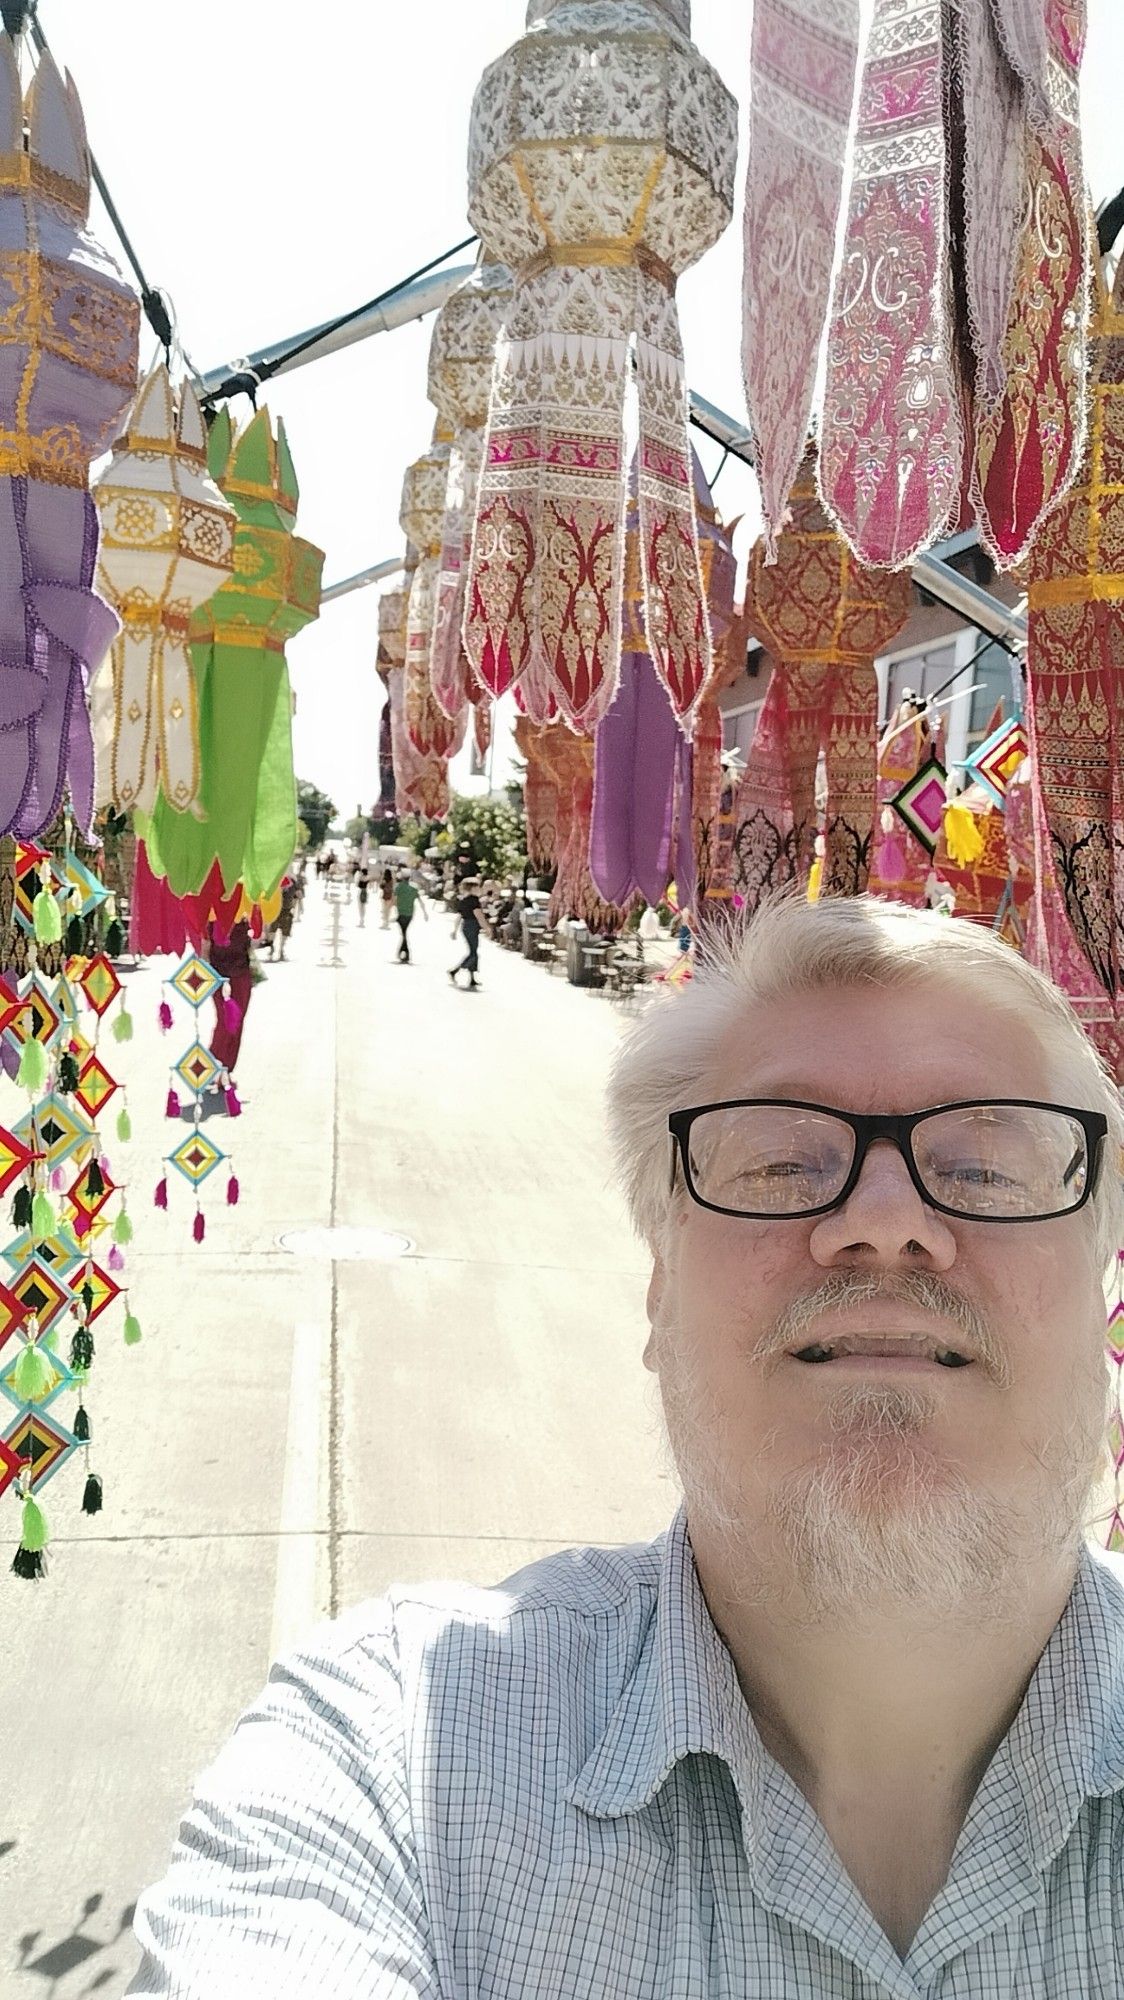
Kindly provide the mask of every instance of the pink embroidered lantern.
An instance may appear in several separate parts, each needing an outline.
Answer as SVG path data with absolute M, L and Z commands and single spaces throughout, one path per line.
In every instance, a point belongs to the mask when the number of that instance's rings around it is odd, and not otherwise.
M 516 290 L 497 353 L 466 597 L 464 640 L 473 668 L 493 694 L 517 687 L 525 713 L 541 722 L 557 712 L 575 728 L 591 732 L 613 701 L 619 672 L 626 485 L 624 398 L 635 366 L 639 429 L 639 520 L 646 629 L 654 663 L 677 714 L 688 722 L 711 668 L 711 642 L 700 570 L 687 431 L 687 397 L 675 296 L 676 278 L 718 238 L 732 214 L 737 105 L 690 41 L 690 0 L 531 0 L 526 36 L 485 72 L 474 101 L 469 150 L 469 214 L 480 235 L 513 270 Z
M 462 641 L 465 580 L 478 492 L 496 342 L 513 293 L 510 270 L 486 253 L 482 262 L 452 294 L 436 316 L 430 350 L 428 381 L 430 399 L 452 433 L 439 566 L 435 593 L 430 674 L 433 697 L 445 715 L 456 720 L 479 687 L 472 677 Z

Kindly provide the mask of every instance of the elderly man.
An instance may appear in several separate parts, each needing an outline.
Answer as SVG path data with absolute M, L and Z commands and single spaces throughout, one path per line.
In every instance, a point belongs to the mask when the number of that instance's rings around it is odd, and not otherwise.
M 571 1552 L 534 1565 L 497 1590 L 403 1591 L 353 1610 L 279 1667 L 198 1790 L 166 1881 L 142 1900 L 136 1926 L 147 1953 L 135 1994 L 367 1996 L 383 2000 L 1001 2000 L 1105 2000 L 1124 1993 L 1124 1602 L 1111 1560 L 1087 1552 L 1082 1531 L 1103 1464 L 1106 1409 L 1102 1275 L 1124 1232 L 1119 1166 L 1124 1127 L 1117 1095 L 1060 995 L 1004 945 L 969 925 L 863 900 L 771 906 L 683 992 L 651 1005 L 620 1056 L 611 1092 L 615 1140 L 634 1218 L 653 1250 L 646 1363 L 656 1373 L 685 1505 L 655 1545 Z

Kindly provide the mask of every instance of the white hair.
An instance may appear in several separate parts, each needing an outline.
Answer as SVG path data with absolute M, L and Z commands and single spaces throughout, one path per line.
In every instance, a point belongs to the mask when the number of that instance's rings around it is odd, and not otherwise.
M 1124 1242 L 1124 1109 L 1119 1091 L 1061 991 L 995 934 L 972 923 L 867 896 L 808 901 L 790 891 L 766 900 L 747 925 L 706 932 L 705 952 L 692 981 L 651 1001 L 617 1054 L 609 1086 L 610 1130 L 618 1171 L 635 1228 L 655 1250 L 671 1209 L 669 1113 L 701 1100 L 707 1076 L 734 1025 L 750 1008 L 779 1006 L 792 995 L 834 988 L 904 989 L 932 982 L 955 983 L 964 993 L 966 1009 L 987 1005 L 1018 1018 L 1037 1038 L 1046 1074 L 1041 1095 L 1105 1114 L 1109 1126 L 1099 1183 L 1091 1201 L 1095 1251 L 1103 1269 Z

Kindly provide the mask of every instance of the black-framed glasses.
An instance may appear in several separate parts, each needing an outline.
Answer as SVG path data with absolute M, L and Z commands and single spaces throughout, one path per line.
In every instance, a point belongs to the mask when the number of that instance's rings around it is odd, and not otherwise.
M 962 1100 L 904 1115 L 860 1115 L 800 1100 L 755 1098 L 724 1101 L 676 1111 L 667 1120 L 672 1140 L 671 1187 L 681 1162 L 688 1193 L 702 1207 L 724 1215 L 764 1220 L 806 1218 L 841 1206 L 856 1187 L 871 1143 L 887 1139 L 899 1149 L 917 1192 L 931 1208 L 956 1217 L 1006 1223 L 1050 1219 L 1080 1211 L 1096 1189 L 1108 1124 L 1104 1114 L 1040 1101 L 1016 1099 Z

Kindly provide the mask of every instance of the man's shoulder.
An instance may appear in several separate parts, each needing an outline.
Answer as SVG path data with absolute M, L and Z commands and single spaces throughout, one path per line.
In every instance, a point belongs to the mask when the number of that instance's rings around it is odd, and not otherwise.
M 655 1611 L 664 1536 L 652 1542 L 609 1547 L 581 1546 L 554 1552 L 489 1587 L 444 1580 L 391 1587 L 315 1627 L 298 1651 L 305 1666 L 315 1662 L 319 1673 L 352 1681 L 368 1678 L 372 1693 L 394 1681 L 409 1704 L 411 1689 L 423 1684 L 430 1699 L 454 1691 L 474 1675 L 555 1677 L 567 1652 L 567 1635 L 573 1635 L 588 1666 L 602 1647 L 619 1662 L 635 1657 Z

